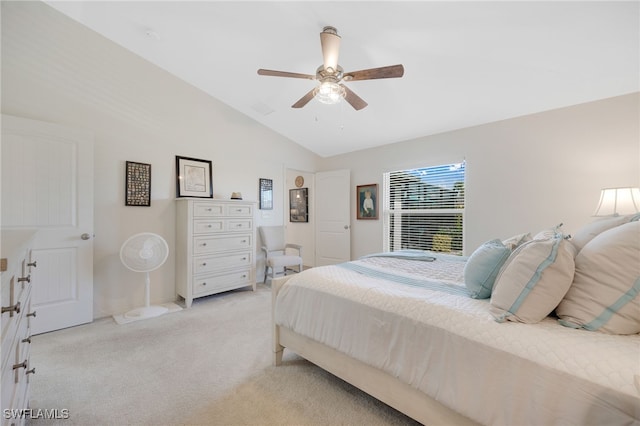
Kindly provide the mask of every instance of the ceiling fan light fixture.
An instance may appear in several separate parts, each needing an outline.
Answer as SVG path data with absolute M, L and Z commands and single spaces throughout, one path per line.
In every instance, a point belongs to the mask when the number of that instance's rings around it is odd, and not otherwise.
M 335 82 L 331 81 L 327 81 L 321 83 L 313 92 L 315 98 L 319 100 L 321 103 L 328 104 L 334 104 L 339 103 L 341 99 L 345 97 L 346 93 L 345 88 L 341 85 Z

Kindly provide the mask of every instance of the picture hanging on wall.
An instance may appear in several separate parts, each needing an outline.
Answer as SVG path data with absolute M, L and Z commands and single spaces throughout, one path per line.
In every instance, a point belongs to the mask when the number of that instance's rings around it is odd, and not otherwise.
M 378 219 L 377 195 L 377 184 L 369 184 L 367 185 L 361 185 L 357 186 L 357 219 Z
M 125 170 L 125 206 L 150 206 L 151 182 L 151 164 L 126 161 Z
M 273 180 L 271 179 L 259 178 L 259 192 L 260 196 L 259 201 L 259 209 L 264 210 L 273 210 Z
M 212 183 L 212 162 L 208 160 L 204 160 L 186 157 L 176 156 L 176 197 L 213 198 Z
M 290 203 L 290 222 L 308 222 L 308 188 L 300 188 L 298 189 L 290 189 L 289 193 Z

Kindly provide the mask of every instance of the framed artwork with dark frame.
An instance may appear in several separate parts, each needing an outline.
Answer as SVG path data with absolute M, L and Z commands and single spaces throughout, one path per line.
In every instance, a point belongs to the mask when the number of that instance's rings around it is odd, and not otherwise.
M 213 198 L 212 183 L 212 162 L 208 160 L 204 160 L 186 157 L 176 156 L 176 197 L 183 197 L 208 198 Z
M 364 220 L 378 219 L 378 202 L 377 184 L 369 184 L 367 185 L 361 185 L 357 186 L 356 196 L 357 204 L 357 219 L 366 219 Z
M 273 179 L 259 178 L 259 209 L 264 210 L 273 210 Z
M 125 206 L 143 206 L 147 207 L 151 205 L 150 201 L 151 187 L 151 164 L 126 161 L 125 168 Z
M 308 222 L 308 188 L 301 188 L 297 189 L 289 189 L 290 209 L 290 222 Z

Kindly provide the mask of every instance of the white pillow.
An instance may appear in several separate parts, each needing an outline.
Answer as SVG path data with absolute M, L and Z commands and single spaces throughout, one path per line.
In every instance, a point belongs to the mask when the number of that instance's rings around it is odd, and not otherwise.
M 527 323 L 537 323 L 550 314 L 562 299 L 572 283 L 574 272 L 574 265 L 575 247 L 565 239 L 563 233 L 555 233 L 552 237 L 543 239 L 535 239 L 525 243 L 516 249 L 506 261 L 497 277 L 492 293 L 490 310 L 496 321 L 501 322 L 506 320 Z
M 531 240 L 532 238 L 530 233 L 524 233 L 522 234 L 518 234 L 506 239 L 502 241 L 503 245 L 510 249 L 512 251 L 514 250 L 523 243 Z
M 576 271 L 573 284 L 556 310 L 562 325 L 613 334 L 631 334 L 640 333 L 640 222 L 634 221 L 610 229 L 599 234 L 585 245 L 576 257 Z
M 586 225 L 575 233 L 576 234 L 572 236 L 571 241 L 579 251 L 590 241 L 599 234 L 607 230 L 631 221 L 632 220 L 637 217 L 637 215 L 617 216 L 611 216 L 600 218 Z

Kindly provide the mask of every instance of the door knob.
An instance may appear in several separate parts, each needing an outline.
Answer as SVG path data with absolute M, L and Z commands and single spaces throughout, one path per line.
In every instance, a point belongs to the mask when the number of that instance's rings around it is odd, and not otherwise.
M 92 236 L 88 233 L 84 233 L 81 235 L 81 239 L 84 240 L 89 240 L 91 237 Z

